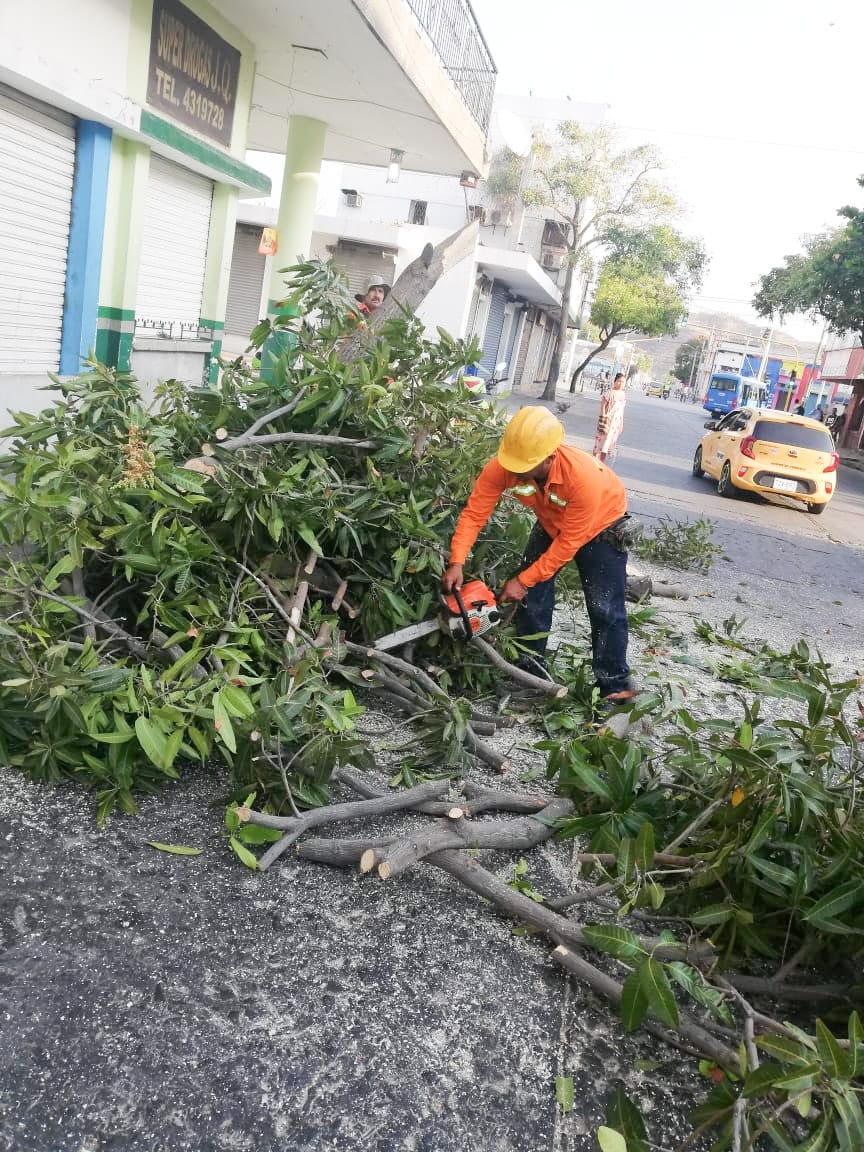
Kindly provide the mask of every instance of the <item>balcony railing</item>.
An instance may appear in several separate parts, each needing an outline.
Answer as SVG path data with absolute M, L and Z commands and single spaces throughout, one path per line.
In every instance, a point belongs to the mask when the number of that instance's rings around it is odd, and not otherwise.
M 496 68 L 469 0 L 406 0 L 431 42 L 443 66 L 474 119 L 485 133 L 488 129 L 495 87 Z

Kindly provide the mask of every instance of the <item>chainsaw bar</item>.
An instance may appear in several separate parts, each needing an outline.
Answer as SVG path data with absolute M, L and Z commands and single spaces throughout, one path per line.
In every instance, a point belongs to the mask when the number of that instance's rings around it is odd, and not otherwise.
M 387 651 L 404 645 L 412 641 L 440 630 L 441 625 L 439 619 L 435 618 L 416 624 L 408 626 L 378 639 L 374 643 L 373 647 L 378 650 Z

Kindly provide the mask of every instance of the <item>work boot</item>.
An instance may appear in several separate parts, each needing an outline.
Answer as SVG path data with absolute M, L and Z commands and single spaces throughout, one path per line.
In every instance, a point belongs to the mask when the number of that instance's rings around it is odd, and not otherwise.
M 631 703 L 641 694 L 641 689 L 635 680 L 631 677 L 624 688 L 603 695 L 602 702 L 604 708 L 610 709 Z

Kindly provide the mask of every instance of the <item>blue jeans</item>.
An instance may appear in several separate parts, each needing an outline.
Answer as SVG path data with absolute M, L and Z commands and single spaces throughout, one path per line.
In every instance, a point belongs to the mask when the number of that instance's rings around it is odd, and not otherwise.
M 599 536 L 583 546 L 574 557 L 580 576 L 587 611 L 591 627 L 593 670 L 598 687 L 603 695 L 627 689 L 630 671 L 627 661 L 628 629 L 625 594 L 627 554 Z M 550 632 L 555 601 L 555 576 L 529 589 L 515 617 L 516 632 L 521 637 Z M 538 522 L 533 529 L 525 550 L 520 570 L 524 570 L 547 550 L 552 540 Z M 541 639 L 521 641 L 542 664 L 548 640 L 545 634 Z

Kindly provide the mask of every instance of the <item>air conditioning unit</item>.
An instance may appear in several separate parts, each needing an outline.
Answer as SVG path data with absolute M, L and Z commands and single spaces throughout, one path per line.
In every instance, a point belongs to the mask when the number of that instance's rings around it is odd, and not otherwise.
M 494 209 L 489 215 L 489 222 L 494 226 L 510 227 L 512 223 L 512 215 L 508 210 Z
M 345 194 L 346 206 L 350 208 L 362 208 L 363 200 L 362 194 L 356 192 L 348 192 Z
M 564 254 L 551 251 L 545 251 L 542 257 L 542 265 L 544 269 L 557 271 L 563 267 L 564 259 Z

